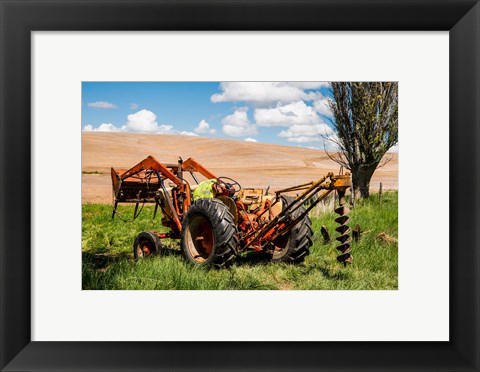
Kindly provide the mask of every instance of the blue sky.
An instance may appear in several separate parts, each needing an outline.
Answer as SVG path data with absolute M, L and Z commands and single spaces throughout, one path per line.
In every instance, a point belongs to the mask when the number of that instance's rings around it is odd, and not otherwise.
M 322 82 L 82 82 L 82 131 L 103 131 L 191 135 L 252 141 L 323 149 L 323 139 L 319 133 L 335 138 L 328 121 L 331 114 L 328 108 L 329 84 Z

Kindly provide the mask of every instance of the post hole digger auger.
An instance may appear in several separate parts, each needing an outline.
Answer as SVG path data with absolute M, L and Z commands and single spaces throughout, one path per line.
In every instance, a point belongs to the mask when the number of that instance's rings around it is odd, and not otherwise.
M 335 213 L 340 216 L 334 220 L 340 225 L 335 230 L 341 235 L 335 239 L 341 243 L 337 248 L 341 253 L 337 258 L 338 262 L 343 262 L 345 266 L 348 263 L 352 263 L 351 248 L 351 244 L 352 239 L 349 234 L 351 230 L 348 225 L 349 219 L 348 215 L 349 210 L 346 205 L 345 190 L 338 190 L 339 202 L 339 206 L 335 209 Z
M 341 216 L 335 220 L 341 225 L 337 230 L 341 235 L 337 240 L 342 244 L 338 248 L 342 254 L 336 259 L 344 264 L 352 262 L 351 258 L 344 196 L 351 183 L 349 175 L 336 175 L 330 173 L 316 181 L 276 191 L 270 195 L 262 189 L 243 189 L 238 182 L 227 177 L 218 177 L 190 157 L 185 162 L 180 158 L 177 164 L 163 164 L 151 155 L 127 171 L 118 171 L 111 169 L 114 207 L 112 217 L 115 215 L 118 203 L 135 203 L 135 216 L 140 203 L 155 203 L 155 213 L 161 208 L 161 224 L 170 229 L 164 234 L 153 230 L 138 234 L 134 243 L 134 257 L 139 258 L 149 255 L 162 253 L 161 238 L 181 239 L 182 253 L 187 260 L 195 264 L 223 267 L 229 266 L 240 252 L 251 250 L 264 253 L 269 260 L 276 262 L 301 263 L 309 253 L 313 234 L 308 212 L 335 189 L 340 197 L 340 205 L 336 210 Z M 201 198 L 193 202 L 193 193 L 200 182 L 199 176 L 222 185 L 215 197 Z M 295 198 L 286 194 L 293 192 L 298 193 Z

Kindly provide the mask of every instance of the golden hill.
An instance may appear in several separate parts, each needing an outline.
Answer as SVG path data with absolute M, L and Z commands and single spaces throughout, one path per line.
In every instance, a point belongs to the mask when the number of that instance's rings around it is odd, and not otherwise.
M 257 187 L 277 189 L 315 180 L 331 171 L 338 172 L 339 166 L 329 158 L 324 151 L 300 147 L 288 146 L 234 140 L 178 135 L 167 135 L 123 133 L 104 133 L 82 132 L 82 202 L 110 203 L 111 197 L 110 166 L 119 169 L 128 169 L 149 155 L 156 157 L 159 161 L 169 163 L 176 162 L 179 156 L 185 160 L 191 156 L 218 176 L 226 176 L 235 179 L 244 187 Z M 371 182 L 371 190 L 376 191 L 381 181 L 384 189 L 398 189 L 398 154 L 388 154 L 392 158 L 387 164 L 376 171 Z

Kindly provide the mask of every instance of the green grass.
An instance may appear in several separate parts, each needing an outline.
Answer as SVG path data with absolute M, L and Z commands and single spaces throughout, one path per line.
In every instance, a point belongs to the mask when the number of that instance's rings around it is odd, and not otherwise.
M 398 289 L 398 200 L 396 192 L 388 192 L 383 195 L 382 204 L 378 203 L 378 195 L 372 195 L 369 200 L 359 201 L 350 213 L 350 226 L 360 225 L 363 233 L 359 242 L 353 242 L 352 254 L 354 259 L 353 264 L 346 267 L 336 261 L 336 242 L 324 243 L 320 231 L 322 224 L 327 227 L 331 236 L 335 237 L 335 214 L 330 211 L 320 213 L 318 209 L 312 215 L 314 233 L 314 245 L 304 263 L 299 265 L 277 264 L 262 262 L 254 252 L 244 253 L 237 258 L 235 265 L 228 269 L 218 270 L 195 266 L 185 261 L 181 254 L 179 242 L 175 240 L 162 240 L 165 248 L 163 257 L 153 257 L 138 261 L 133 261 L 133 241 L 139 232 L 152 229 L 162 230 L 158 216 L 153 221 L 153 208 L 146 206 L 140 216 L 132 222 L 133 208 L 130 206 L 119 206 L 119 218 L 111 219 L 111 205 L 83 204 L 82 247 L 82 281 L 83 289 L 105 289 L 109 290 L 132 289 L 154 289 L 158 290 L 173 289 L 217 289 L 221 290 L 234 289 L 238 290 L 267 289 Z M 387 238 L 381 239 L 379 235 Z

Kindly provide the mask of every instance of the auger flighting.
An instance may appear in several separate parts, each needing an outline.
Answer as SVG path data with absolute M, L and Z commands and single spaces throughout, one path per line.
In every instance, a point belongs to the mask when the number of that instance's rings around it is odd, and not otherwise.
M 335 239 L 341 243 L 336 249 L 341 252 L 339 256 L 337 256 L 337 260 L 342 263 L 343 263 L 345 267 L 347 263 L 352 263 L 353 259 L 350 253 L 352 249 L 351 244 L 352 239 L 349 233 L 351 231 L 348 225 L 349 220 L 348 214 L 350 210 L 346 205 L 346 190 L 342 189 L 337 190 L 339 199 L 339 206 L 335 209 L 335 213 L 339 215 L 335 220 L 340 226 L 335 229 L 340 235 Z

